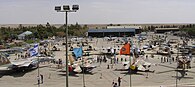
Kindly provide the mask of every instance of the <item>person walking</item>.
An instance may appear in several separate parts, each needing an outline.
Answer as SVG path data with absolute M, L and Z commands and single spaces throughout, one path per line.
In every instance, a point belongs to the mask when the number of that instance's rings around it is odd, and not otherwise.
M 40 74 L 41 82 L 43 85 L 43 76 L 44 75 Z
M 121 79 L 123 78 L 119 77 L 118 78 L 118 86 L 122 85 L 121 84 Z

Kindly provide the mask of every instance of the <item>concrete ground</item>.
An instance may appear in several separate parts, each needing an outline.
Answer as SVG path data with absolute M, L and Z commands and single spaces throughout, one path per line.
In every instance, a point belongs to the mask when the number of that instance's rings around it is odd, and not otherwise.
M 131 79 L 132 87 L 176 87 L 176 80 L 175 75 L 176 77 L 176 73 L 175 71 L 158 74 L 156 73 L 174 69 L 170 68 L 164 67 L 158 65 L 161 64 L 166 65 L 172 67 L 176 67 L 176 62 L 172 62 L 171 64 L 168 62 L 164 63 L 160 63 L 160 60 L 161 56 L 157 55 L 156 54 L 152 59 L 148 53 L 149 58 L 148 58 L 147 62 L 150 62 L 157 65 L 155 66 L 151 66 L 150 70 L 155 70 L 155 73 L 138 72 L 138 74 L 133 74 L 131 75 Z M 117 82 L 117 78 L 120 76 L 122 79 L 121 87 L 129 87 L 130 81 L 130 75 L 128 74 L 124 74 L 128 71 L 114 71 L 114 69 L 118 69 L 123 68 L 123 67 L 120 60 L 119 63 L 114 65 L 113 69 L 107 69 L 107 65 L 110 64 L 110 59 L 107 63 L 103 63 L 99 64 L 100 63 L 95 63 L 98 67 L 93 70 L 93 75 L 87 74 L 85 74 L 85 83 L 86 87 L 112 87 L 112 81 Z M 39 87 L 37 84 L 37 75 L 38 71 L 37 69 L 26 73 L 17 73 L 10 75 L 5 75 L 0 77 L 0 87 Z M 40 73 L 43 74 L 44 78 L 44 83 L 39 86 L 42 87 L 65 87 L 66 83 L 65 82 L 66 76 L 65 78 L 65 73 L 61 72 L 57 72 L 59 70 L 54 67 L 42 67 L 44 68 L 40 68 Z M 195 87 L 195 73 L 193 73 L 187 72 L 188 75 L 181 78 L 180 78 L 182 74 L 178 73 L 179 79 L 177 80 L 178 86 L 179 87 Z M 77 77 L 70 76 L 69 79 L 69 87 L 83 87 L 83 75 L 81 74 L 77 74 Z M 106 48 L 107 47 L 118 46 L 112 42 L 108 42 L 103 40 L 104 39 L 98 39 L 97 45 L 96 42 L 92 45 L 98 48 L 102 47 L 102 46 Z M 56 58 L 60 58 L 64 60 L 65 56 L 64 55 L 65 51 L 58 51 L 60 52 L 55 52 Z M 194 72 L 195 72 L 195 68 L 192 68 L 188 70 Z M 192 66 L 195 66 L 195 62 L 191 62 Z M 49 64 L 41 64 L 41 66 L 44 66 Z M 56 65 L 50 64 L 51 66 L 55 66 Z M 148 73 L 148 78 L 146 78 L 146 77 Z M 147 41 L 144 43 L 143 44 L 147 43 Z
M 116 83 L 119 76 L 122 78 L 122 86 L 120 87 L 129 87 L 130 74 L 122 74 L 126 72 L 127 71 L 114 71 L 114 69 L 118 68 L 122 68 L 121 62 L 119 62 L 119 64 L 114 65 L 113 69 L 107 69 L 107 64 L 110 63 L 110 62 L 107 63 L 103 63 L 99 66 L 93 70 L 93 75 L 86 74 L 85 77 L 85 81 L 86 87 L 112 87 L 111 85 L 113 81 L 113 79 Z M 147 73 L 143 72 L 138 72 L 138 74 L 132 74 L 131 76 L 132 82 L 131 82 L 133 87 L 161 87 L 159 86 L 166 87 L 175 87 L 176 79 L 174 76 L 176 76 L 176 71 L 171 71 L 173 72 L 169 72 L 161 74 L 152 73 L 148 73 L 148 78 L 146 78 Z M 2 87 L 38 87 L 37 82 L 37 78 L 36 78 L 38 71 L 39 70 L 33 70 L 35 71 L 30 71 L 32 72 L 10 75 L 6 75 L 0 78 L 0 83 Z M 57 72 L 57 68 L 43 67 L 45 68 L 40 68 L 40 73 L 44 75 L 44 83 L 39 86 L 41 87 L 64 87 L 66 83 L 65 82 L 65 73 L 61 72 Z M 194 87 L 191 85 L 195 85 L 195 78 L 194 80 L 195 74 L 193 73 L 188 73 L 188 75 L 178 80 L 178 85 L 187 85 L 185 86 L 177 86 L 180 87 Z M 82 74 L 77 74 L 78 77 L 69 76 L 69 86 L 72 87 L 83 87 L 82 78 Z M 173 70 L 168 68 L 160 66 L 152 66 L 150 70 L 155 70 L 155 72 L 165 71 L 168 70 Z M 149 61 L 154 62 L 159 62 L 160 60 L 156 58 L 152 59 L 149 59 Z M 163 64 L 171 66 L 175 66 L 175 64 L 163 63 Z M 195 71 L 195 69 L 191 69 L 188 71 Z M 179 72 L 178 76 L 181 76 Z M 99 64 L 100 63 L 96 64 L 99 65 Z

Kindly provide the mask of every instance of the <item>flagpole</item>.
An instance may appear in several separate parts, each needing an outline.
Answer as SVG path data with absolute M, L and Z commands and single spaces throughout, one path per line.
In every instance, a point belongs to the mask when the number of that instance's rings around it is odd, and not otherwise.
M 86 87 L 85 84 L 84 71 L 84 60 L 82 55 L 82 60 L 83 72 L 83 87 Z
M 177 55 L 176 59 L 177 65 L 176 70 L 177 68 L 176 75 L 176 87 L 177 87 L 178 82 L 177 77 L 178 79 L 178 61 L 179 57 L 178 59 L 179 47 L 179 42 L 177 45 Z
M 131 54 L 130 50 L 131 46 L 130 43 L 126 42 L 124 46 L 122 47 L 120 51 L 120 55 L 123 54 L 123 55 L 127 55 L 128 56 L 129 54 L 129 73 L 130 74 L 129 77 L 130 75 L 129 80 L 130 84 L 129 82 L 129 87 L 132 87 L 131 78 L 131 70 L 132 72 L 131 67 L 131 56 L 130 52 Z M 134 57 L 134 52 L 133 55 Z M 131 42 L 131 44 L 132 44 L 132 43 Z
M 132 87 L 131 78 L 131 56 L 129 54 L 130 64 L 130 87 Z
M 87 87 L 85 85 L 85 78 L 84 74 L 85 76 L 84 71 L 84 61 L 83 54 L 82 45 L 81 48 L 82 54 L 81 55 L 82 61 L 83 71 L 82 69 L 83 73 L 83 87 Z
M 132 87 L 131 78 L 131 57 L 129 52 L 129 54 L 130 66 L 130 72 L 129 70 L 130 74 L 130 87 Z M 129 45 L 129 51 L 130 49 L 130 43 Z M 133 54 L 134 56 L 134 53 Z
M 40 63 L 39 60 L 39 46 L 38 48 L 38 55 L 37 53 L 38 57 L 38 76 L 39 82 L 38 83 L 38 87 L 40 87 L 40 76 L 39 63 Z
M 39 63 L 40 63 L 39 60 L 39 55 L 38 58 L 38 76 L 39 82 L 38 83 L 38 87 L 40 87 L 40 76 Z
M 73 53 L 74 53 L 76 58 L 80 57 L 81 59 L 82 65 L 81 66 L 83 77 L 83 87 L 87 87 L 85 86 L 85 82 L 84 69 L 84 62 L 83 53 L 82 46 L 79 48 L 75 48 L 73 49 Z

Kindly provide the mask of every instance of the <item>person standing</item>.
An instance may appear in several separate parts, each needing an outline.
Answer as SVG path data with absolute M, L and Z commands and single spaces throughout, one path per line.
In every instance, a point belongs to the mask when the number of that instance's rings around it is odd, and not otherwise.
M 102 58 L 102 57 L 100 57 L 100 64 L 101 66 Z
M 116 58 L 114 56 L 114 64 L 116 64 Z
M 44 75 L 40 74 L 41 80 L 42 85 L 43 83 L 43 76 Z
M 117 58 L 116 60 L 118 65 L 118 63 L 119 59 Z
M 122 85 L 121 84 L 121 79 L 123 78 L 118 77 L 118 86 Z
M 123 58 L 121 56 L 121 62 L 123 62 Z
M 126 57 L 125 59 L 125 63 L 127 61 Z
M 40 83 L 40 78 L 41 77 L 37 76 L 38 86 Z
M 148 59 L 148 55 L 146 55 L 146 59 Z
M 172 57 L 172 61 L 174 62 L 174 57 Z

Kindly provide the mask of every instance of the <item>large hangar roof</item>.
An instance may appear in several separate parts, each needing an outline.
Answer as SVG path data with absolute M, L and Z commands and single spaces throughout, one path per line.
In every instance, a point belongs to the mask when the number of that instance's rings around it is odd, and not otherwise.
M 115 28 L 111 29 L 90 29 L 88 30 L 89 34 L 91 32 L 98 32 L 96 33 L 101 32 L 135 32 L 135 28 Z

